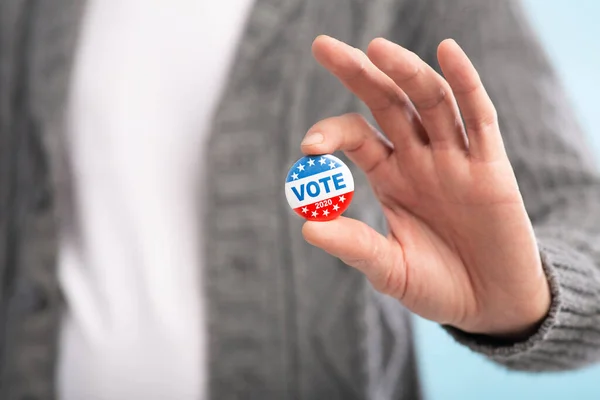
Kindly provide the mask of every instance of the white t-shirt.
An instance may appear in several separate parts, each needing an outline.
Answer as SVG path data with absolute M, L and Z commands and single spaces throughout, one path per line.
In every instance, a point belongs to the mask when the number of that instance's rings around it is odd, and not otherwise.
M 70 177 L 73 188 L 70 214 L 61 227 L 59 278 L 67 303 L 62 327 L 57 381 L 60 400 L 201 399 L 206 389 L 206 339 L 202 290 L 201 188 L 199 184 L 203 173 L 202 155 L 214 112 L 239 42 L 252 0 L 183 0 L 165 1 L 143 0 L 89 0 L 87 6 L 73 72 L 67 112 Z

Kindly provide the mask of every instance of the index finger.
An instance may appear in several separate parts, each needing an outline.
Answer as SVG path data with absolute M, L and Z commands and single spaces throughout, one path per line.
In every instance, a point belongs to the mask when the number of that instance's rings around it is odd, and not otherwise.
M 313 53 L 317 61 L 335 76 L 353 93 L 367 105 L 381 128 L 400 151 L 426 142 L 426 137 L 422 131 L 419 117 L 407 95 L 398 87 L 394 81 L 376 67 L 363 52 L 328 36 L 320 36 L 313 42 Z

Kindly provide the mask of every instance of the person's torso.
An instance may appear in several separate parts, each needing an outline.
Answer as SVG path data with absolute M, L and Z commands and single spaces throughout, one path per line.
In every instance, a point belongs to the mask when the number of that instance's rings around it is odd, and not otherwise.
M 387 34 L 399 6 L 387 1 L 336 0 L 331 2 L 290 0 L 284 1 L 258 0 L 250 15 L 226 88 L 214 119 L 206 153 L 206 187 L 203 225 L 205 256 L 204 289 L 207 295 L 208 379 L 210 398 L 382 398 L 418 398 L 418 391 L 408 315 L 396 301 L 374 293 L 359 274 L 304 242 L 300 231 L 301 221 L 288 210 L 283 195 L 283 181 L 288 166 L 299 157 L 298 145 L 307 128 L 322 118 L 351 111 L 364 111 L 352 96 L 314 62 L 309 49 L 316 34 L 327 33 L 362 48 L 374 37 Z M 55 194 L 69 187 L 56 172 L 65 167 L 62 115 L 78 31 L 73 25 L 81 11 L 81 3 L 65 1 L 27 3 L 5 15 L 26 15 L 1 28 L 17 45 L 18 52 L 0 48 L 0 57 L 8 67 L 0 78 L 2 97 L 14 99 L 9 105 L 1 100 L 0 127 L 0 160 L 6 168 L 0 178 L 0 187 L 10 187 L 10 193 L 2 192 L 1 207 L 12 217 L 1 220 L 1 239 L 4 335 L 1 348 L 4 398 L 52 399 L 58 320 L 63 305 L 56 280 L 56 243 Z M 362 174 L 354 173 L 357 181 L 354 202 L 348 214 L 383 230 L 383 218 Z

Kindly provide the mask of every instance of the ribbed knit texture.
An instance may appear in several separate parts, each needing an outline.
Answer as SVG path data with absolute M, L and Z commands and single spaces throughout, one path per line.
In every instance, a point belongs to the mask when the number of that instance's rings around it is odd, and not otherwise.
M 600 181 L 588 158 L 585 143 L 551 68 L 513 0 L 257 0 L 219 109 L 206 158 L 209 173 L 198 186 L 208 203 L 205 215 L 207 245 L 206 276 L 209 311 L 211 399 L 420 399 L 409 315 L 396 300 L 375 293 L 360 274 L 305 243 L 300 234 L 301 221 L 288 211 L 283 194 L 284 175 L 290 164 L 300 156 L 299 143 L 306 130 L 319 119 L 365 108 L 310 58 L 310 44 L 315 36 L 325 32 L 362 49 L 375 36 L 384 36 L 418 52 L 423 59 L 434 65 L 437 44 L 446 37 L 454 37 L 472 58 L 498 110 L 503 137 L 538 237 L 543 263 L 553 290 L 552 310 L 537 333 L 521 343 L 504 343 L 446 328 L 460 342 L 510 368 L 528 370 L 558 370 L 578 367 L 600 359 Z M 71 0 L 17 0 L 0 4 L 0 398 L 7 400 L 54 399 L 53 382 L 61 303 L 56 278 L 56 223 L 61 214 L 60 199 L 69 184 L 55 179 L 69 174 L 61 144 L 64 105 L 83 1 Z M 365 221 L 383 232 L 386 225 L 362 173 L 356 171 L 356 193 L 349 215 Z

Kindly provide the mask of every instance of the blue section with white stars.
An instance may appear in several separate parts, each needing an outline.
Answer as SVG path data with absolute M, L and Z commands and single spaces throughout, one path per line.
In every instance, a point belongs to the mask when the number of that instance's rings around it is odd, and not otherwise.
M 324 172 L 339 168 L 345 165 L 341 160 L 334 156 L 327 154 L 329 155 L 309 156 L 301 157 L 290 169 L 286 179 L 286 183 L 290 182 Z

